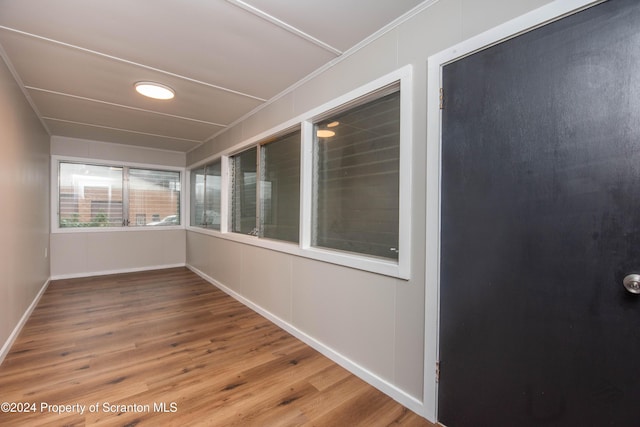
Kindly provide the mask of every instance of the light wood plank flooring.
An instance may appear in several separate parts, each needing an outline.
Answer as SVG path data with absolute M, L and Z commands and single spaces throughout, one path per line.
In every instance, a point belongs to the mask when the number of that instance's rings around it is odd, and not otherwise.
M 222 292 L 185 268 L 158 271 L 52 281 L 0 368 L 0 402 L 14 402 L 12 409 L 35 412 L 9 413 L 0 411 L 0 425 L 24 426 L 197 426 L 295 426 L 302 425 L 325 426 L 434 426 L 348 372 L 278 327 Z M 83 405 L 68 408 L 54 405 Z

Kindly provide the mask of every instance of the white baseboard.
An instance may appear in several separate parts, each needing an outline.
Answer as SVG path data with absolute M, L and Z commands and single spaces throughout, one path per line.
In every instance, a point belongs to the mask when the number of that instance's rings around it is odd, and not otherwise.
M 207 281 L 232 297 L 258 313 L 333 361 L 411 410 L 423 416 L 425 411 L 423 402 L 412 396 L 353 361 L 300 330 L 293 325 L 282 319 L 251 301 L 194 267 L 187 263 L 186 267 Z
M 187 265 L 184 263 L 176 263 L 178 264 L 173 264 L 150 266 L 145 267 L 133 268 L 110 270 L 88 272 L 84 272 L 65 274 L 52 276 L 51 280 L 67 279 L 100 276 L 115 274 L 129 273 L 145 271 L 158 270 L 181 267 L 185 267 Z
M 50 278 L 44 284 L 30 305 L 27 309 L 14 329 L 0 350 L 0 366 L 11 349 L 11 348 L 16 339 L 24 326 L 50 283 Z

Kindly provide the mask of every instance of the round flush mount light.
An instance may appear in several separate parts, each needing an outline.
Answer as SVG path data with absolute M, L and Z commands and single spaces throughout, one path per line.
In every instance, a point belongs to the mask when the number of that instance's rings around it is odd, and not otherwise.
M 335 136 L 335 132 L 331 130 L 325 129 L 320 129 L 318 130 L 317 131 L 317 137 L 322 138 L 327 138 Z
M 175 94 L 174 90 L 169 87 L 168 86 L 153 82 L 135 82 L 135 88 L 137 92 L 145 96 L 155 99 L 165 100 L 174 98 Z

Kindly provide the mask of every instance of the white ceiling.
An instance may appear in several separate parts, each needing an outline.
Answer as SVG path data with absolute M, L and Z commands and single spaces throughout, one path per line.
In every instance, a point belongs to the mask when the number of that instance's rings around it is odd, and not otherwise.
M 327 63 L 342 55 L 397 19 L 425 2 L 420 0 L 71 0 L 0 0 L 0 53 L 11 69 L 50 134 L 186 152 L 205 142 L 247 114 Z M 144 98 L 132 89 L 137 81 L 155 81 L 172 87 L 177 95 L 172 101 L 160 101 Z

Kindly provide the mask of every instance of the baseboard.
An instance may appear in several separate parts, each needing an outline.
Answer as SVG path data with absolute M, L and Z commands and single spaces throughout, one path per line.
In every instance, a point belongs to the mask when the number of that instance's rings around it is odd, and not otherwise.
M 4 360 L 21 331 L 24 326 L 46 290 L 50 282 L 50 279 L 48 279 L 41 288 L 30 305 L 27 309 L 14 329 L 0 350 L 0 366 Z
M 158 270 L 181 267 L 185 267 L 187 265 L 184 263 L 173 264 L 159 265 L 135 268 L 108 270 L 88 272 L 75 273 L 59 275 L 52 276 L 50 280 L 56 280 L 100 276 L 115 274 L 129 273 L 145 271 Z
M 303 342 L 318 351 L 325 356 L 406 407 L 420 415 L 424 416 L 424 407 L 423 402 L 412 396 L 336 351 L 297 328 L 293 325 L 282 319 L 251 301 L 194 267 L 188 264 L 187 268 L 224 292 L 266 318 Z

